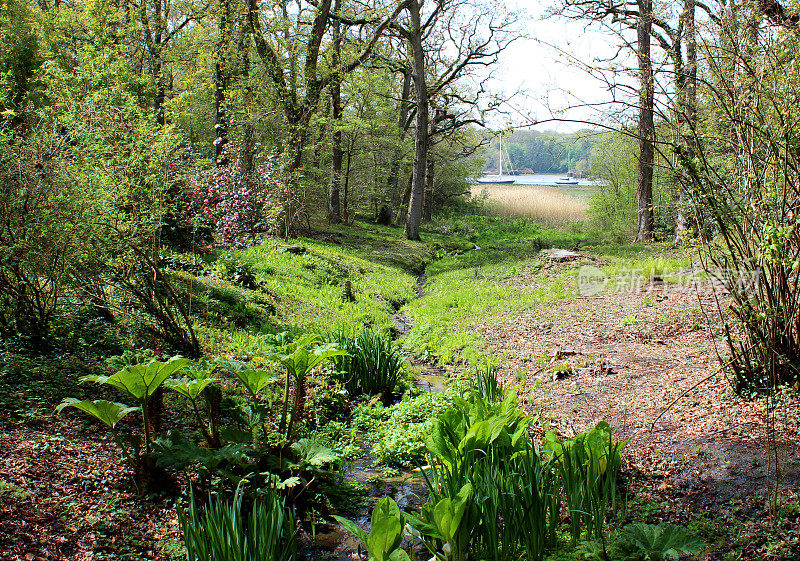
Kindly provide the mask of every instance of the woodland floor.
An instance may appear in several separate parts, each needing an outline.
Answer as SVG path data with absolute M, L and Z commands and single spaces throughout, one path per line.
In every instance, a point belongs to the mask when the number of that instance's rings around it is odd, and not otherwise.
M 33 561 L 48 560 L 92 561 L 106 559 L 167 559 L 159 551 L 162 540 L 179 535 L 174 509 L 160 501 L 143 501 L 133 493 L 127 473 L 118 461 L 116 449 L 103 432 L 67 420 L 38 426 L 1 424 L 2 440 L 0 444 L 0 479 L 5 483 L 0 493 L 0 559 Z
M 785 396 L 771 412 L 764 400 L 744 400 L 733 393 L 730 382 L 722 376 L 716 349 L 726 353 L 713 294 L 702 295 L 670 285 L 649 284 L 636 293 L 616 293 L 547 302 L 508 317 L 494 318 L 491 326 L 479 327 L 478 332 L 502 358 L 501 374 L 507 383 L 523 385 L 523 400 L 563 436 L 571 436 L 607 420 L 617 438 L 630 440 L 624 450 L 629 475 L 643 485 L 650 499 L 670 502 L 672 513 L 680 518 L 700 509 L 720 513 L 741 501 L 760 504 L 775 490 L 775 466 L 777 461 L 779 486 L 784 493 L 794 493 L 800 483 L 800 451 L 797 446 L 800 424 L 797 393 Z M 562 379 L 552 379 L 550 364 L 569 362 L 572 372 Z M 549 362 L 551 356 L 563 357 Z
M 702 515 L 711 517 L 719 534 L 720 548 L 703 559 L 722 559 L 732 540 L 740 540 L 736 555 L 725 559 L 800 559 L 800 504 L 795 497 L 800 486 L 800 406 L 800 394 L 785 394 L 771 411 L 766 400 L 745 400 L 735 395 L 720 371 L 716 350 L 725 351 L 712 297 L 678 290 L 672 285 L 651 284 L 638 292 L 552 300 L 498 318 L 474 328 L 501 360 L 501 375 L 507 385 L 518 386 L 522 402 L 565 437 L 576 434 L 604 420 L 610 424 L 617 439 L 630 439 L 624 453 L 629 505 L 652 514 L 649 519 L 688 524 Z M 105 432 L 71 420 L 20 422 L 0 416 L 0 560 L 38 560 L 171 559 L 164 546 L 180 535 L 173 507 L 162 499 L 143 500 L 135 496 Z M 585 264 L 604 265 L 596 259 L 583 256 L 576 263 L 548 265 L 536 274 L 505 278 L 510 285 L 537 288 L 568 269 Z M 768 498 L 775 489 L 776 459 L 783 505 L 793 496 L 796 512 L 767 527 Z M 783 544 L 793 540 L 789 556 L 765 556 L 770 544 L 768 533 Z M 552 365 L 569 363 L 572 371 L 561 379 L 552 379 Z

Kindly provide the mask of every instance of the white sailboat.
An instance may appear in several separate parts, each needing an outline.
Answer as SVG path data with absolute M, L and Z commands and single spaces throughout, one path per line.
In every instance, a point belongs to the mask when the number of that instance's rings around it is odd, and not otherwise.
M 498 173 L 495 175 L 491 175 L 485 176 L 477 180 L 478 183 L 487 184 L 511 184 L 515 183 L 515 179 L 507 179 L 502 176 L 503 168 L 503 161 L 502 138 L 502 133 L 499 138 L 499 156 Z
M 556 180 L 555 183 L 558 185 L 578 185 L 579 181 L 574 175 L 572 171 L 572 165 L 571 154 L 569 160 L 569 165 L 567 175 Z

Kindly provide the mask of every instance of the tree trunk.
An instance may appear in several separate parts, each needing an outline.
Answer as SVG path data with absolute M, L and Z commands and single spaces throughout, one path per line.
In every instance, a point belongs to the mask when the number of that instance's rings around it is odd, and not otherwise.
M 332 122 L 333 131 L 332 136 L 332 150 L 331 175 L 328 202 L 328 218 L 331 223 L 337 224 L 341 221 L 340 196 L 343 153 L 342 146 L 342 134 L 341 77 L 337 75 L 331 86 Z M 334 19 L 333 28 L 332 64 L 335 70 L 340 63 L 341 35 L 340 23 L 338 19 Z M 334 9 L 338 14 L 340 6 L 340 0 L 337 0 Z
M 654 139 L 655 135 L 654 118 L 654 94 L 653 73 L 650 50 L 653 11 L 652 0 L 638 0 L 639 10 L 639 19 L 637 25 L 637 52 L 640 80 L 638 133 L 640 150 L 638 165 L 637 198 L 638 213 L 636 241 L 652 241 L 654 224 L 653 203 Z
M 679 92 L 680 99 L 679 120 L 681 143 L 686 151 L 686 156 L 690 161 L 694 160 L 696 153 L 695 133 L 697 114 L 697 97 L 696 93 L 697 79 L 696 30 L 695 18 L 696 0 L 684 0 L 684 28 L 686 40 L 686 62 L 682 69 L 682 83 Z M 686 213 L 690 203 L 686 190 L 691 181 L 687 170 L 683 170 L 680 177 L 678 195 L 676 218 L 676 244 L 682 244 L 687 236 L 690 220 Z
M 215 122 L 215 138 L 214 142 L 216 161 L 217 165 L 222 166 L 227 165 L 229 159 L 225 155 L 225 147 L 228 143 L 228 121 L 225 108 L 225 97 L 228 85 L 229 64 L 227 58 L 231 33 L 231 9 L 229 0 L 220 0 L 219 33 L 219 39 L 216 46 L 217 50 L 214 71 L 214 100 Z
M 398 136 L 397 140 L 398 144 L 393 152 L 387 181 L 386 202 L 392 216 L 395 215 L 400 205 L 399 180 L 400 170 L 403 151 L 401 144 L 404 141 L 407 130 L 407 125 L 410 109 L 410 102 L 412 73 L 406 69 L 403 72 L 403 81 L 401 97 L 398 112 Z
M 432 220 L 434 196 L 434 172 L 435 166 L 433 158 L 429 157 L 427 163 L 426 170 L 425 189 L 425 193 L 423 211 L 423 221 L 428 222 Z
M 413 75 L 416 107 L 415 138 L 415 151 L 412 184 L 405 229 L 405 235 L 410 240 L 420 240 L 419 230 L 422 216 L 425 183 L 425 177 L 428 148 L 428 98 L 425 71 L 425 56 L 422 42 L 420 9 L 420 0 L 412 0 L 408 7 L 410 18 L 410 44 L 412 51 L 412 69 Z

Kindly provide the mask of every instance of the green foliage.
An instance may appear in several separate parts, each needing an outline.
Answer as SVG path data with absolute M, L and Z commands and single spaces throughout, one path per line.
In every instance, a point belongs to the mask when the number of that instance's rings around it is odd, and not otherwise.
M 501 401 L 503 395 L 503 391 L 497 379 L 497 367 L 491 361 L 487 361 L 482 365 L 475 366 L 475 388 L 479 396 L 485 400 L 491 402 Z
M 431 503 L 423 506 L 419 516 L 411 518 L 416 530 L 420 533 L 427 548 L 439 558 L 463 559 L 467 552 L 498 561 L 511 558 L 523 551 L 532 559 L 540 560 L 554 542 L 561 511 L 556 477 L 550 459 L 541 457 L 528 436 L 529 418 L 517 407 L 515 395 L 510 394 L 501 400 L 486 401 L 474 389 L 467 397 L 456 399 L 453 407 L 440 416 L 426 441 L 429 465 L 423 472 L 430 491 Z
M 593 148 L 589 173 L 599 178 L 603 184 L 589 202 L 589 212 L 591 225 L 598 234 L 614 242 L 629 242 L 634 239 L 637 219 L 637 180 L 638 168 L 636 140 L 633 136 L 618 132 L 601 135 L 600 139 Z M 674 229 L 674 180 L 669 168 L 672 162 L 666 162 L 660 158 L 655 170 L 653 187 L 655 228 L 657 233 L 665 236 Z
M 309 439 L 304 438 L 292 444 L 291 448 L 297 455 L 300 462 L 311 466 L 318 467 L 335 462 L 339 460 L 339 455 L 330 448 L 319 444 Z
M 144 364 L 136 364 L 126 367 L 122 370 L 110 376 L 85 376 L 82 380 L 113 386 L 144 406 L 152 396 L 166 380 L 189 365 L 190 361 L 179 356 L 175 356 L 164 362 L 153 360 Z
M 355 523 L 345 518 L 338 516 L 332 516 L 347 530 L 357 537 L 366 547 L 371 561 L 408 561 L 408 556 L 400 547 L 403 535 L 404 517 L 393 499 L 386 497 L 378 502 L 373 510 L 370 521 L 370 533 L 368 534 Z
M 335 373 L 334 377 L 342 382 L 351 396 L 368 395 L 380 395 L 386 404 L 392 399 L 404 370 L 404 360 L 399 349 L 388 334 L 381 335 L 368 328 L 363 328 L 351 335 L 341 331 L 332 338 L 334 342 L 348 354 L 333 358 L 332 365 Z
M 427 392 L 414 397 L 407 394 L 403 400 L 387 408 L 380 406 L 360 406 L 353 412 L 352 425 L 364 434 L 374 434 L 372 453 L 377 464 L 404 466 L 414 466 L 423 461 L 425 456 L 425 440 L 436 418 L 453 405 L 453 396 L 447 393 L 433 393 Z
M 570 531 L 573 543 L 577 543 L 585 531 L 587 539 L 602 537 L 605 521 L 609 514 L 616 511 L 617 491 L 617 478 L 621 463 L 621 450 L 628 441 L 614 442 L 610 426 L 605 422 L 601 422 L 596 427 L 560 443 L 552 433 L 546 436 L 545 449 L 555 464 L 561 482 L 568 511 L 570 515 Z
M 270 385 L 278 381 L 278 378 L 274 376 L 272 372 L 267 370 L 261 370 L 248 369 L 240 371 L 234 371 L 235 375 L 250 394 L 254 400 Z
M 90 202 L 83 199 L 86 195 L 70 176 L 71 171 L 65 161 L 47 155 L 59 141 L 55 134 L 43 132 L 12 144 L 0 141 L 0 251 L 0 331 L 5 337 L 22 336 L 40 350 L 50 345 L 49 334 L 58 309 L 67 295 L 65 287 L 70 285 L 76 269 L 84 259 L 90 230 Z
M 192 491 L 187 511 L 177 508 L 178 519 L 182 530 L 188 561 L 206 561 L 210 559 L 217 561 L 292 561 L 297 558 L 296 535 L 297 531 L 293 515 L 279 498 L 274 490 L 267 488 L 254 501 L 251 508 L 244 509 L 242 488 L 238 488 L 232 500 L 209 496 L 207 504 L 201 507 L 197 503 Z
M 210 385 L 218 382 L 218 380 L 211 378 L 207 378 L 199 379 L 186 377 L 178 380 L 172 379 L 165 380 L 164 386 L 169 389 L 182 395 L 192 402 L 196 402 L 206 389 Z
M 294 434 L 293 430 L 304 405 L 305 395 L 305 378 L 311 370 L 328 359 L 347 353 L 332 343 L 324 343 L 321 337 L 316 334 L 307 334 L 290 341 L 287 333 L 282 333 L 275 337 L 276 346 L 271 350 L 265 353 L 265 357 L 281 364 L 286 372 L 283 400 L 283 407 L 278 431 L 290 442 Z M 294 402 L 290 414 L 289 409 L 290 383 L 294 384 Z
M 24 115 L 41 96 L 41 79 L 37 75 L 39 68 L 44 61 L 42 55 L 40 41 L 35 29 L 35 17 L 25 1 L 8 1 L 0 5 L 0 68 L 0 130 L 20 125 L 24 120 Z
M 598 542 L 587 542 L 581 548 L 585 558 L 603 561 L 609 557 L 625 561 L 660 561 L 677 560 L 682 556 L 691 556 L 698 555 L 705 546 L 703 542 L 694 536 L 686 529 L 673 525 L 636 523 L 625 526 L 607 549 L 607 556 Z
M 189 363 L 187 359 L 176 356 L 165 362 L 151 360 L 145 364 L 131 364 L 111 376 L 88 375 L 81 378 L 81 382 L 92 382 L 112 386 L 137 402 L 137 406 L 133 407 L 104 400 L 78 400 L 74 398 L 67 398 L 55 409 L 60 412 L 67 407 L 74 407 L 101 421 L 110 428 L 117 444 L 126 460 L 133 469 L 136 483 L 148 482 L 153 439 L 149 402 L 169 377 L 186 368 Z M 117 424 L 125 415 L 139 409 L 142 417 L 142 430 L 144 437 L 144 446 L 142 446 L 137 435 L 131 432 L 123 436 L 117 430 Z
M 533 173 L 565 173 L 572 170 L 587 171 L 593 146 L 596 142 L 596 131 L 564 134 L 548 131 L 544 132 L 524 130 L 515 130 L 503 138 L 504 156 L 510 160 L 515 170 Z M 488 160 L 485 168 L 494 172 L 498 169 L 496 161 L 499 148 L 487 147 Z
M 437 559 L 452 559 L 456 561 L 460 561 L 467 558 L 470 542 L 470 538 L 476 522 L 470 511 L 473 507 L 474 493 L 472 485 L 467 483 L 452 497 L 441 498 L 437 502 L 423 505 L 419 517 L 408 515 L 410 523 L 423 538 L 423 542 L 426 547 Z M 443 545 L 440 552 L 438 546 L 440 541 Z
M 105 400 L 80 400 L 73 398 L 66 398 L 61 404 L 57 406 L 56 411 L 60 413 L 65 407 L 74 407 L 95 418 L 100 421 L 112 430 L 116 430 L 116 425 L 129 413 L 140 410 L 140 407 L 130 407 L 120 403 L 112 402 Z

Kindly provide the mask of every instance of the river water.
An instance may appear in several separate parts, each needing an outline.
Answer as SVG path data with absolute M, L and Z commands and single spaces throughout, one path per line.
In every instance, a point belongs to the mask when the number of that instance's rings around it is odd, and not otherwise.
M 504 175 L 500 177 L 505 180 L 514 180 L 514 184 L 519 185 L 535 185 L 558 186 L 557 181 L 564 177 L 564 174 L 531 174 L 527 175 Z M 600 186 L 603 182 L 587 179 L 579 179 L 579 186 Z

